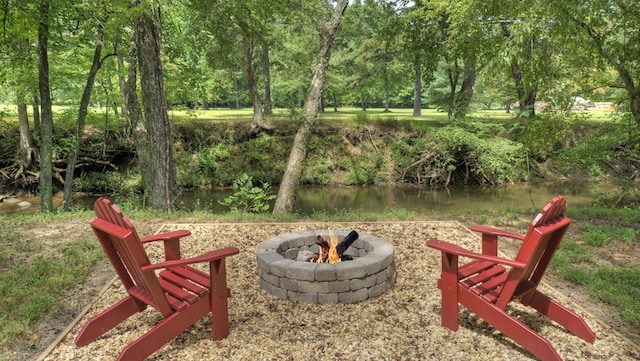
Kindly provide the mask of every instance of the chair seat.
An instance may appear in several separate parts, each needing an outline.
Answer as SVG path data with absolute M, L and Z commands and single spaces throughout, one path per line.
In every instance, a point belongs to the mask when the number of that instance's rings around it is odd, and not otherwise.
M 200 298 L 209 294 L 209 280 L 206 274 L 190 266 L 182 266 L 176 267 L 162 271 L 159 275 L 159 279 L 160 285 L 165 292 L 171 306 L 175 310 L 181 310 L 192 304 Z
M 504 267 L 491 262 L 477 260 L 466 264 L 459 269 L 458 276 L 460 285 L 467 288 L 490 303 L 495 303 L 501 292 L 501 289 L 508 276 L 508 270 Z

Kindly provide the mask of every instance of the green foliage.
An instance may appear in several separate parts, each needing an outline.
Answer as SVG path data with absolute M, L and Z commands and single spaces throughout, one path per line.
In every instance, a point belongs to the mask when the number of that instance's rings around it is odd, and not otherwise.
M 599 267 L 596 271 L 591 274 L 592 279 L 588 287 L 591 293 L 600 300 L 617 307 L 620 318 L 633 325 L 640 326 L 640 269 L 630 269 L 617 267 L 613 268 L 607 268 Z
M 635 182 L 618 178 L 614 184 L 608 190 L 597 193 L 593 196 L 593 205 L 598 207 L 609 208 L 628 209 L 632 210 L 636 209 L 640 209 L 640 190 Z
M 586 244 L 597 247 L 602 246 L 611 242 L 613 237 L 608 233 L 606 229 L 601 228 L 597 227 L 586 227 L 585 231 L 584 240 Z
M 484 183 L 497 184 L 515 181 L 525 177 L 524 169 L 525 159 L 524 149 L 521 145 L 504 138 L 498 137 L 490 139 L 484 139 L 473 133 L 458 127 L 444 127 L 432 135 L 434 143 L 433 147 L 437 150 L 439 162 L 438 167 L 449 170 L 473 174 L 476 183 Z M 459 169 L 462 165 L 466 169 Z
M 622 242 L 631 245 L 637 239 L 638 235 L 633 228 L 621 226 L 619 223 L 614 225 L 603 225 L 595 227 L 593 226 L 586 226 L 583 228 L 584 234 L 583 238 L 586 243 L 591 246 L 598 247 L 614 242 Z
M 53 151 L 56 156 L 61 159 L 66 159 L 75 147 L 76 142 L 76 138 L 73 134 L 72 136 L 57 139 L 57 140 L 53 146 Z
M 485 138 L 486 133 L 495 126 L 478 124 L 468 127 L 449 126 L 435 129 L 420 138 L 396 139 L 390 146 L 391 153 L 397 168 L 406 168 L 405 177 L 421 177 L 425 179 L 431 179 L 430 184 L 446 182 L 448 177 L 452 184 L 499 184 L 517 181 L 526 178 L 526 157 L 522 145 L 507 139 L 498 136 Z
M 594 263 L 594 257 L 588 247 L 569 238 L 565 238 L 560 247 L 554 256 L 550 267 L 553 271 L 561 274 L 567 279 L 577 284 L 584 285 L 588 284 L 591 277 L 588 271 L 589 266 L 581 266 L 585 264 L 590 265 Z
M 251 213 L 263 213 L 268 211 L 270 207 L 269 202 L 270 201 L 276 198 L 276 195 L 270 194 L 270 185 L 267 183 L 263 183 L 261 187 L 254 185 L 253 178 L 245 173 L 244 173 L 235 181 L 232 186 L 234 194 L 219 202 L 222 205 L 230 207 L 232 212 Z
M 522 123 L 515 123 L 512 128 L 512 131 L 516 132 L 518 140 L 522 142 L 528 151 L 530 156 L 536 159 L 546 159 L 555 151 L 563 147 L 563 143 L 567 142 L 572 134 L 585 122 L 586 116 L 580 113 L 569 113 L 549 110 L 539 113 L 534 119 L 528 120 L 521 120 Z
M 230 155 L 227 143 L 218 143 L 217 145 L 210 147 L 203 146 L 198 149 L 192 154 L 182 152 L 176 155 L 176 165 L 179 175 L 178 182 L 181 187 L 196 187 L 206 185 L 217 185 L 219 178 L 220 161 L 227 159 Z
M 129 168 L 124 171 L 108 171 L 100 173 L 96 172 L 88 172 L 83 174 L 74 180 L 74 191 L 79 192 L 126 195 L 127 194 L 138 193 L 144 188 L 141 175 L 137 168 Z

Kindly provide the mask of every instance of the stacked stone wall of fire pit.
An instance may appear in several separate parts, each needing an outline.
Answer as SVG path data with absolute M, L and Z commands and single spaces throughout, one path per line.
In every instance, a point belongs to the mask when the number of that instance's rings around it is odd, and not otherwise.
M 312 251 L 317 253 L 316 236 L 321 235 L 328 240 L 330 235 L 336 235 L 340 241 L 349 233 L 344 231 L 314 230 L 280 235 L 262 242 L 257 248 L 256 253 L 260 286 L 264 290 L 280 298 L 303 302 L 324 304 L 339 303 L 355 303 L 379 296 L 393 287 L 396 280 L 396 271 L 393 245 L 379 237 L 363 234 L 343 253 L 354 258 L 333 264 L 297 261 L 297 254 L 302 251 Z

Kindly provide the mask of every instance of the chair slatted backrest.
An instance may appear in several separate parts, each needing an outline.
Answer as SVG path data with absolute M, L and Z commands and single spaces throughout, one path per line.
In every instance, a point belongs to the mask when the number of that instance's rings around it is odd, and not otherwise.
M 131 221 L 122 214 L 121 210 L 107 199 L 101 198 L 95 202 L 95 210 L 97 218 L 91 224 L 95 233 L 118 275 L 124 287 L 131 296 L 157 309 L 166 317 L 173 312 L 164 294 L 156 275 L 153 271 L 143 271 L 140 267 L 151 264 L 149 258 Z
M 500 295 L 496 303 L 499 307 L 504 307 L 512 298 L 525 297 L 537 288 L 553 257 L 563 237 L 571 222 L 564 214 L 566 210 L 566 200 L 561 196 L 557 196 L 549 202 L 537 216 L 532 221 L 515 260 L 526 264 L 525 269 L 514 268 L 510 271 Z

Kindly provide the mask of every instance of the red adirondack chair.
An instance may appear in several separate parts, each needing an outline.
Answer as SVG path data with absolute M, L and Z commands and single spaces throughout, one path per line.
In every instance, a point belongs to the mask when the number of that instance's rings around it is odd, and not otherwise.
M 237 248 L 231 247 L 212 251 L 193 258 L 181 259 L 180 250 L 180 238 L 190 235 L 190 231 L 182 230 L 150 236 L 140 239 L 131 221 L 123 215 L 121 211 L 107 199 L 101 198 L 95 202 L 96 219 L 91 222 L 91 226 L 127 292 L 128 296 L 89 320 L 76 337 L 75 342 L 78 347 L 86 345 L 113 328 L 133 314 L 143 311 L 149 306 L 159 311 L 164 319 L 140 337 L 125 347 L 117 360 L 143 360 L 211 311 L 213 340 L 218 340 L 227 337 L 229 333 L 228 308 L 228 298 L 230 294 L 226 280 L 225 258 L 240 253 Z M 151 264 L 143 246 L 145 242 L 164 241 L 165 262 Z M 209 274 L 192 267 L 191 264 L 209 262 Z
M 535 309 L 579 337 L 590 343 L 594 342 L 595 334 L 579 315 L 540 292 L 537 288 L 571 221 L 565 216 L 566 202 L 562 196 L 557 196 L 547 204 L 532 222 L 525 236 L 485 226 L 476 226 L 471 229 L 482 234 L 482 253 L 473 252 L 456 245 L 439 240 L 428 240 L 427 245 L 442 252 L 442 273 L 438 285 L 442 294 L 442 325 L 454 331 L 458 330 L 458 302 L 462 305 L 486 321 L 505 335 L 519 344 L 541 360 L 562 360 L 549 341 L 507 312 L 505 308 L 512 300 L 516 300 Z M 503 258 L 497 255 L 498 245 L 498 237 L 505 237 L 523 241 L 515 260 Z M 459 256 L 470 258 L 470 262 L 458 265 Z

